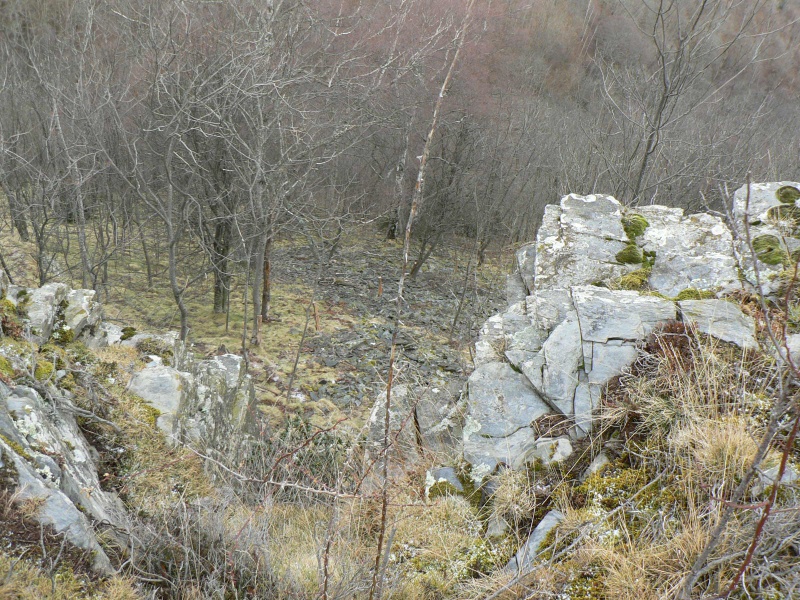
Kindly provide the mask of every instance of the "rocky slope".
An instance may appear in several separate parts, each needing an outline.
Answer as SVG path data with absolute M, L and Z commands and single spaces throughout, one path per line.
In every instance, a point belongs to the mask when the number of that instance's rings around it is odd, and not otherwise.
M 115 429 L 115 425 L 85 407 L 87 392 L 98 405 L 104 403 L 104 387 L 116 383 L 112 372 L 104 377 L 91 367 L 95 360 L 89 350 L 118 345 L 137 349 L 142 358 L 137 371 L 132 374 L 128 388 L 148 405 L 157 425 L 173 443 L 186 443 L 211 456 L 226 456 L 243 446 L 254 423 L 254 389 L 240 356 L 228 354 L 197 361 L 173 335 L 137 334 L 103 322 L 102 309 L 91 290 L 70 290 L 65 284 L 53 283 L 34 290 L 10 285 L 2 276 L 0 284 L 3 335 L 0 341 L 0 473 L 2 488 L 11 491 L 16 502 L 33 506 L 33 517 L 90 555 L 93 569 L 105 575 L 115 570 L 98 539 L 100 535 L 125 549 L 134 542 L 128 536 L 128 515 L 118 495 L 106 485 L 99 452 L 87 439 L 86 422 L 100 422 Z

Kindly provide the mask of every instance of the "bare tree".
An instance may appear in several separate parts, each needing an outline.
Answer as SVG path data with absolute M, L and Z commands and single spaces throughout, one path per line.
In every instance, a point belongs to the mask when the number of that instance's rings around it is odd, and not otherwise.
M 600 76 L 609 120 L 593 132 L 597 139 L 594 150 L 601 153 L 616 194 L 630 203 L 649 201 L 661 186 L 686 174 L 674 164 L 664 166 L 676 154 L 683 153 L 697 140 L 681 136 L 679 126 L 693 114 L 721 99 L 721 94 L 759 60 L 766 33 L 760 29 L 757 17 L 764 8 L 764 1 L 708 0 L 688 4 L 670 0 L 649 0 L 636 6 L 623 2 L 622 7 L 649 45 L 652 54 L 637 67 L 624 67 L 608 60 L 598 51 L 595 60 Z M 726 69 L 719 70 L 724 60 Z

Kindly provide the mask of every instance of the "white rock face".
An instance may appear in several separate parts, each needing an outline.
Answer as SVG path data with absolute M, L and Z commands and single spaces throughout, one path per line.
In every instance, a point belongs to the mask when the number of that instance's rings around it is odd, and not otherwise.
M 650 225 L 641 237 L 643 250 L 655 252 L 656 259 L 648 281 L 652 288 L 662 294 L 672 297 L 689 288 L 701 290 L 726 291 L 739 287 L 739 282 L 732 235 L 725 223 L 718 217 L 703 213 L 684 216 L 683 210 L 658 206 L 648 206 L 636 210 L 647 219 Z
M 773 256 L 776 260 L 765 260 L 765 256 L 754 258 L 750 249 L 747 245 L 744 224 L 748 223 L 750 236 L 755 247 L 759 238 L 771 236 L 778 241 L 778 254 L 785 254 L 787 258 L 800 248 L 800 240 L 796 235 L 796 210 L 800 210 L 800 203 L 796 200 L 788 203 L 781 200 L 778 193 L 781 188 L 791 188 L 800 189 L 800 183 L 788 181 L 765 183 L 752 183 L 749 190 L 745 184 L 734 193 L 733 211 L 739 239 L 736 248 L 742 260 L 743 276 L 754 287 L 760 286 L 763 293 L 768 294 L 778 291 L 781 285 L 779 274 L 786 267 L 778 260 L 781 256 Z M 758 267 L 758 278 L 755 269 L 756 263 Z
M 719 296 L 741 287 L 734 236 L 720 217 L 708 214 L 685 215 L 683 210 L 653 205 L 629 210 L 608 195 L 577 196 L 565 196 L 559 205 L 547 205 L 535 243 L 525 245 L 515 254 L 518 273 L 508 278 L 509 309 L 487 320 L 476 344 L 476 369 L 469 380 L 466 422 L 463 432 L 464 457 L 472 464 L 475 481 L 502 464 L 516 469 L 539 457 L 538 451 L 553 440 L 539 439 L 531 422 L 547 413 L 561 414 L 572 422 L 570 434 L 574 440 L 591 434 L 605 385 L 636 362 L 640 346 L 660 324 L 679 319 L 693 322 L 698 331 L 746 349 L 757 346 L 754 323 L 733 304 L 721 299 L 674 301 L 684 290 L 710 292 Z M 767 213 L 782 204 L 775 194 L 785 183 L 754 185 L 750 207 L 752 227 L 773 227 L 759 222 L 771 218 Z M 642 290 L 622 290 L 623 276 L 638 270 L 646 282 Z M 736 195 L 738 214 L 744 215 L 741 189 Z M 800 341 L 792 345 L 792 356 L 800 356 Z M 523 282 L 528 295 L 521 303 Z M 644 262 L 630 264 L 631 256 Z
M 182 404 L 188 376 L 171 367 L 161 365 L 154 361 L 144 369 L 134 374 L 130 383 L 130 391 L 139 396 L 160 413 L 155 424 L 168 436 L 172 436 L 175 432 L 175 421 Z
M 79 336 L 85 328 L 94 328 L 102 319 L 102 308 L 100 304 L 94 300 L 96 293 L 94 290 L 79 289 L 70 291 L 66 297 L 67 305 L 64 311 L 64 318 L 66 325 L 73 330 L 75 337 Z
M 27 309 L 28 320 L 32 339 L 40 344 L 46 342 L 53 332 L 53 327 L 61 304 L 66 298 L 69 288 L 63 283 L 50 283 L 28 292 L 29 303 Z
M 13 483 L 20 491 L 20 499 L 37 498 L 44 501 L 36 517 L 44 524 L 53 526 L 57 532 L 63 532 L 67 539 L 77 547 L 94 552 L 94 569 L 106 574 L 113 572 L 110 561 L 98 543 L 92 525 L 86 515 L 95 521 L 115 525 L 106 532 L 124 542 L 117 532 L 126 530 L 126 519 L 123 505 L 115 495 L 102 490 L 97 476 L 96 452 L 87 442 L 68 408 L 72 405 L 67 397 L 57 394 L 52 401 L 46 401 L 33 389 L 21 386 L 11 389 L 0 382 L 0 463 L 12 467 L 17 479 Z
M 746 315 L 735 305 L 724 300 L 715 300 L 694 300 L 678 302 L 683 321 L 693 323 L 699 331 L 726 342 L 730 342 L 747 349 L 756 349 L 758 345 L 755 335 L 755 323 L 752 317 Z

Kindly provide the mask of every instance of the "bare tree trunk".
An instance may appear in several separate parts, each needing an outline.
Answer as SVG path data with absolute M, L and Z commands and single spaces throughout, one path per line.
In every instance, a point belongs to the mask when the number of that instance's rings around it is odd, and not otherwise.
M 272 281 L 271 274 L 271 254 L 273 243 L 273 232 L 270 218 L 270 224 L 268 225 L 267 238 L 264 245 L 263 268 L 262 293 L 261 304 L 261 312 L 262 322 L 267 322 L 270 316 L 271 300 L 271 287 Z
M 229 258 L 231 250 L 231 242 L 232 230 L 230 220 L 226 217 L 216 223 L 214 233 L 213 249 L 211 253 L 214 276 L 214 288 L 213 311 L 216 315 L 226 313 L 229 303 L 231 276 L 229 270 Z
M 420 162 L 418 175 L 405 232 L 402 268 L 398 284 L 398 292 L 387 379 L 382 450 L 382 463 L 381 516 L 372 581 L 369 593 L 369 600 L 381 600 L 383 585 L 382 571 L 381 567 L 388 509 L 388 486 L 391 398 L 392 388 L 394 380 L 397 342 L 401 321 L 404 288 L 409 259 L 413 223 L 423 197 L 425 169 L 438 123 L 439 116 L 444 98 L 448 91 L 470 22 L 475 0 L 469 0 L 463 24 L 463 29 L 459 31 L 456 40 L 456 49 L 435 104 L 430 130 L 426 140 Z

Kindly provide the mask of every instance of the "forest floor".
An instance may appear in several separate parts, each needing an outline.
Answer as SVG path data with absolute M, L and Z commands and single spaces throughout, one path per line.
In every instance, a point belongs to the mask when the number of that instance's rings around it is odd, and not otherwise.
M 277 426 L 289 415 L 299 415 L 322 428 L 347 418 L 358 429 L 385 383 L 396 307 L 397 284 L 402 262 L 402 242 L 389 240 L 374 228 L 365 229 L 347 238 L 314 285 L 320 268 L 303 240 L 280 240 L 273 252 L 273 286 L 271 319 L 262 327 L 262 345 L 252 346 L 247 333 L 248 355 L 260 405 L 270 422 Z M 489 255 L 486 264 L 476 267 L 467 243 L 444 246 L 426 262 L 416 279 L 406 279 L 405 303 L 398 343 L 402 376 L 433 386 L 460 385 L 472 370 L 471 345 L 482 323 L 504 303 L 504 280 L 511 266 L 504 254 Z M 139 248 L 131 243 L 129 252 L 121 252 L 108 264 L 109 287 L 100 289 L 97 299 L 103 303 L 107 321 L 142 331 L 162 332 L 179 328 L 179 315 L 166 278 L 166 253 L 151 251 L 152 286 L 148 285 L 146 271 Z M 211 275 L 186 290 L 186 303 L 190 312 L 190 343 L 197 354 L 208 355 L 226 351 L 241 354 L 245 291 L 242 265 L 236 265 L 229 314 L 213 314 Z M 0 234 L 0 249 L 17 284 L 38 286 L 33 244 L 23 242 L 14 234 Z M 79 288 L 82 283 L 63 268 L 53 278 Z M 453 320 L 463 293 L 464 305 L 454 327 Z M 56 256 L 56 264 L 65 264 L 63 256 Z M 70 252 L 69 263 L 77 263 Z

